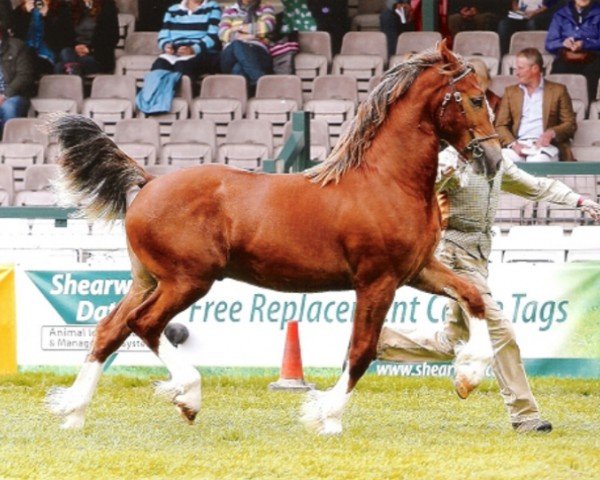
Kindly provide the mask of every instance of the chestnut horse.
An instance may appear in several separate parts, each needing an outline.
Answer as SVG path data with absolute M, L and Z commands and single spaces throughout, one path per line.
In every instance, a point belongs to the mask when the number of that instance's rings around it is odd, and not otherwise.
M 375 356 L 378 337 L 396 290 L 403 284 L 456 299 L 473 317 L 484 317 L 484 303 L 476 289 L 433 258 L 440 233 L 440 215 L 434 189 L 440 139 L 450 144 L 489 176 L 495 173 L 501 154 L 483 92 L 469 66 L 442 43 L 435 49 L 426 51 L 389 70 L 380 84 L 359 108 L 356 118 L 326 162 L 304 173 L 282 175 L 253 173 L 221 165 L 205 165 L 154 178 L 117 148 L 91 120 L 78 116 L 60 116 L 51 125 L 63 148 L 61 162 L 63 186 L 91 218 L 114 219 L 125 212 L 128 191 L 137 186 L 141 189 L 126 211 L 125 225 L 133 279 L 130 291 L 115 308 L 98 324 L 93 345 L 72 387 L 50 390 L 47 399 L 49 408 L 64 419 L 63 428 L 83 427 L 85 410 L 95 390 L 105 361 L 134 331 L 169 369 L 171 379 L 158 385 L 157 392 L 168 395 L 185 419 L 192 423 L 200 407 L 201 384 L 199 371 L 184 361 L 162 333 L 169 320 L 208 293 L 214 281 L 229 277 L 269 289 L 293 292 L 308 292 L 355 289 L 357 301 L 346 367 L 333 390 L 312 393 L 303 407 L 303 421 L 322 435 L 342 432 L 341 415 L 353 389 Z

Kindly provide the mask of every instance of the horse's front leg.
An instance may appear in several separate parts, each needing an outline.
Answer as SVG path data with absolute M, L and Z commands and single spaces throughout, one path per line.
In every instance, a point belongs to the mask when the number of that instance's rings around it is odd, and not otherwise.
M 412 287 L 429 293 L 442 295 L 457 301 L 469 315 L 481 319 L 485 318 L 485 305 L 481 294 L 477 288 L 470 282 L 462 278 L 447 267 L 434 257 L 431 257 L 429 263 L 422 269 L 420 273 L 407 284 Z
M 378 339 L 387 312 L 393 300 L 398 281 L 394 278 L 386 277 L 361 288 L 357 289 L 357 304 L 354 319 L 353 330 L 346 364 L 343 373 L 334 387 L 327 391 L 312 391 L 308 393 L 308 398 L 302 408 L 302 421 L 306 427 L 322 435 L 338 434 L 342 432 L 342 417 L 344 409 L 356 384 L 366 371 L 371 361 L 375 359 Z
M 474 388 L 481 383 L 484 377 L 486 368 L 490 365 L 493 354 L 487 323 L 479 319 L 485 318 L 485 305 L 481 293 L 474 284 L 460 277 L 436 259 L 432 257 L 431 261 L 409 285 L 413 287 L 430 293 L 443 295 L 457 301 L 462 308 L 464 321 L 469 332 L 469 338 L 466 343 L 462 342 L 454 348 L 455 354 L 454 366 L 456 371 L 454 385 L 458 395 L 462 398 L 466 398 Z M 479 283 L 475 275 L 472 281 Z

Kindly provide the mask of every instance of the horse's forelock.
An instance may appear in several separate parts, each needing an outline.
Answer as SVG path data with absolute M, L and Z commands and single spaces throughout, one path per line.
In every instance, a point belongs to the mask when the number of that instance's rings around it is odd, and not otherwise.
M 328 158 L 321 164 L 306 171 L 306 175 L 316 182 L 324 185 L 332 181 L 338 181 L 345 172 L 361 164 L 365 150 L 370 146 L 373 139 L 389 113 L 390 107 L 398 101 L 408 90 L 414 81 L 422 71 L 442 61 L 442 57 L 436 49 L 428 49 L 416 55 L 388 70 L 384 75 L 381 81 L 370 94 L 367 99 L 360 104 L 356 115 L 351 124 L 340 138 Z

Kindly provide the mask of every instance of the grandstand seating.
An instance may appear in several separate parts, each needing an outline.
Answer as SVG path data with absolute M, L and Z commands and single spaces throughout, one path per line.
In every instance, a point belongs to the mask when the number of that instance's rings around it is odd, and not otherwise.
M 131 32 L 125 40 L 123 54 L 119 56 L 116 63 L 115 74 L 120 75 L 126 75 L 135 77 L 138 87 L 142 86 L 144 75 L 149 72 L 153 63 L 161 52 L 157 43 L 157 32 Z
M 314 32 L 299 32 L 299 41 L 300 51 L 295 55 L 294 60 L 295 74 L 301 78 L 303 89 L 303 95 L 305 100 L 312 96 L 313 82 L 316 77 L 326 75 L 332 60 L 332 56 L 331 39 L 329 33 L 320 31 Z
M 59 202 L 55 194 L 51 189 L 51 182 L 59 176 L 60 171 L 58 165 L 54 164 L 46 165 L 30 165 L 25 171 L 23 189 L 16 193 L 14 202 L 15 206 L 44 206 L 55 205 Z
M 216 157 L 216 132 L 214 122 L 209 120 L 193 119 L 175 121 L 168 141 L 162 146 L 160 160 L 160 166 L 180 168 L 205 163 L 211 163 Z
M 40 120 L 32 118 L 13 118 L 6 122 L 3 133 L 2 140 L 0 144 L 0 164 L 11 165 L 13 169 L 15 183 L 15 187 L 20 188 L 24 179 L 24 173 L 26 168 L 31 165 L 44 163 L 44 149 L 48 142 L 48 136 L 40 130 Z
M 477 58 L 485 62 L 488 67 L 491 76 L 495 76 L 498 72 L 501 57 L 500 52 L 500 43 L 498 33 L 491 31 L 463 31 L 455 35 L 453 50 L 467 58 Z
M 390 68 L 401 62 L 407 55 L 416 53 L 424 49 L 431 48 L 435 46 L 438 41 L 441 41 L 442 36 L 439 32 L 421 31 L 416 31 L 412 32 L 402 32 L 398 37 L 395 54 L 389 60 L 389 66 Z
M 347 76 L 337 75 L 331 75 L 329 76 L 317 77 L 314 82 L 314 86 L 312 99 L 305 103 L 304 109 L 311 113 L 312 118 L 318 118 L 326 120 L 330 129 L 330 145 L 335 145 L 340 134 L 340 128 L 343 122 L 350 119 L 354 116 L 358 102 L 357 82 L 355 78 Z
M 270 121 L 258 119 L 253 120 L 244 119 L 232 121 L 228 126 L 226 138 L 224 143 L 218 147 L 218 162 L 229 165 L 252 170 L 256 170 L 260 168 L 262 164 L 262 160 L 272 158 L 273 150 L 273 142 L 272 127 Z
M 381 12 L 386 8 L 386 2 L 383 0 L 358 0 L 356 15 L 352 18 L 351 28 L 352 30 L 363 31 L 380 31 L 380 21 L 379 17 Z
M 247 98 L 247 86 L 245 77 L 238 75 L 211 75 L 204 78 L 201 85 L 200 96 L 193 101 L 191 111 L 191 118 L 208 119 L 215 122 L 218 141 L 223 141 L 225 137 L 229 123 L 234 120 L 238 120 L 242 119 L 246 110 Z
M 581 161 L 600 161 L 600 119 L 592 119 L 586 120 L 578 121 L 578 127 L 573 140 L 572 151 L 576 160 Z
M 292 112 L 299 110 L 302 106 L 303 101 L 302 92 L 302 86 L 300 78 L 294 75 L 265 75 L 258 80 L 256 91 L 256 95 L 248 101 L 247 108 L 247 118 L 252 119 L 265 119 L 271 122 L 273 128 L 274 140 L 274 145 L 277 146 L 283 142 L 283 125 L 290 120 Z
M 58 111 L 62 111 L 70 113 L 76 113 L 81 111 L 84 94 L 82 77 L 74 75 L 44 75 L 40 80 L 36 97 L 32 97 L 29 116 L 36 117 L 41 115 Z
M 585 119 L 588 106 L 588 92 L 586 79 L 583 75 L 577 74 L 550 74 L 545 77 L 548 80 L 563 84 L 566 86 L 572 101 L 574 111 L 576 112 L 578 122 Z
M 315 119 L 310 122 L 310 160 L 314 162 L 320 162 L 325 160 L 330 152 L 329 135 L 329 128 L 327 122 L 323 120 Z M 292 126 L 291 122 L 287 122 L 284 127 L 283 132 L 283 136 L 284 142 L 288 139 L 292 132 Z M 277 150 L 277 154 L 281 151 L 282 147 Z
M 135 24 L 136 20 L 135 15 L 130 13 L 126 13 L 118 12 L 119 36 L 119 40 L 116 46 L 115 51 L 115 57 L 117 58 L 123 55 L 124 51 L 125 43 L 127 36 L 135 30 Z
M 14 197 L 14 188 L 13 169 L 11 165 L 0 164 L 0 206 L 8 206 L 12 205 L 13 195 Z
M 336 55 L 333 60 L 332 71 L 333 75 L 348 75 L 356 78 L 358 87 L 359 100 L 363 100 L 367 95 L 369 79 L 373 76 L 382 74 L 385 66 L 387 65 L 387 45 L 385 35 L 381 32 L 349 32 L 344 35 L 340 54 Z
M 192 102 L 192 82 L 189 76 L 182 76 L 176 90 L 175 95 L 172 101 L 170 111 L 166 113 L 156 114 L 147 114 L 138 110 L 137 116 L 141 118 L 151 118 L 159 122 L 161 139 L 164 139 L 168 137 L 171 131 L 171 127 L 174 121 L 187 119 L 189 115 L 190 106 Z
M 132 119 L 121 120 L 116 123 L 114 138 L 115 143 L 127 154 L 143 166 L 155 164 L 160 151 L 160 131 L 158 121 L 151 119 L 136 118 Z
M 134 77 L 126 75 L 100 75 L 93 78 L 91 93 L 90 97 L 84 100 L 82 109 L 83 114 L 91 118 L 101 120 L 104 124 L 104 129 L 107 134 L 113 136 L 116 123 L 120 120 L 132 118 L 135 110 L 136 80 Z

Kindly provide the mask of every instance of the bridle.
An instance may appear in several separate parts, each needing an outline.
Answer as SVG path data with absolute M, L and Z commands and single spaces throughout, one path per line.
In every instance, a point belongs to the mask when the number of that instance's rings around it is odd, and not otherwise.
M 439 115 L 441 121 L 448 105 L 453 99 L 457 105 L 461 114 L 466 118 L 467 114 L 464 108 L 462 94 L 456 88 L 456 84 L 468 75 L 474 72 L 473 67 L 467 65 L 465 69 L 458 75 L 449 79 L 448 87 L 452 90 L 445 93 L 440 110 Z M 470 127 L 469 131 L 471 138 L 470 142 L 458 153 L 468 164 L 475 160 L 479 161 L 483 157 L 485 153 L 483 148 L 480 144 L 485 141 L 500 137 L 496 133 L 481 137 L 477 137 L 474 131 Z M 471 161 L 468 160 L 470 155 Z

